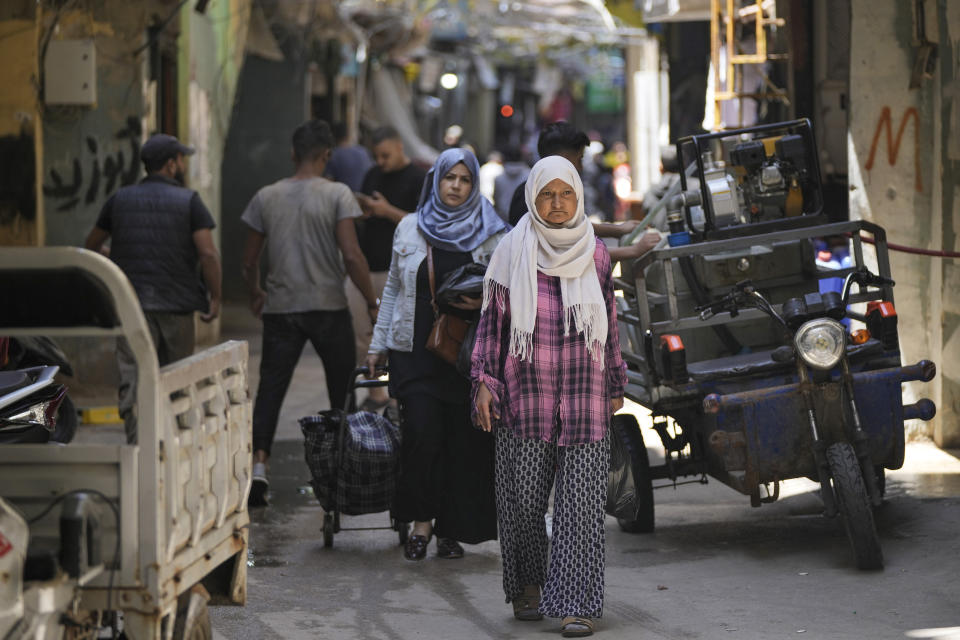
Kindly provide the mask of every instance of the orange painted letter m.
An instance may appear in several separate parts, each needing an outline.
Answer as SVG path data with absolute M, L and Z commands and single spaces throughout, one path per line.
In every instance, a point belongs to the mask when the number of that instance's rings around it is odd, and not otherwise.
M 886 105 L 882 111 L 872 141 L 868 159 L 865 165 L 865 170 L 870 171 L 873 167 L 876 152 L 881 133 L 886 132 L 887 153 L 889 165 L 895 166 L 897 161 L 900 146 L 907 122 L 912 116 L 914 124 L 914 152 L 915 190 L 921 193 L 923 189 L 919 158 L 919 144 L 920 130 L 918 113 L 915 107 L 910 107 L 905 111 L 895 138 L 892 134 L 892 120 L 890 108 Z

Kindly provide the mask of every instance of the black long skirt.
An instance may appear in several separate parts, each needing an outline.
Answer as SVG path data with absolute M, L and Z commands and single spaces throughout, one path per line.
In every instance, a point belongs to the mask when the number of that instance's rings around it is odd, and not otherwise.
M 403 521 L 434 521 L 435 535 L 473 544 L 494 539 L 497 535 L 494 481 L 494 441 L 492 435 L 476 428 L 471 424 L 469 403 L 463 396 L 449 403 L 430 394 L 418 393 L 400 398 L 402 416 L 401 473 L 393 515 Z

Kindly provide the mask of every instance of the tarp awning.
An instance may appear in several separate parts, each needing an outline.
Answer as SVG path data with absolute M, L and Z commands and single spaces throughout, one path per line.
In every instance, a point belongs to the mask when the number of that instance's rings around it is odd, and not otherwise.
M 694 21 L 710 21 L 710 0 L 643 0 L 643 16 L 646 23 Z

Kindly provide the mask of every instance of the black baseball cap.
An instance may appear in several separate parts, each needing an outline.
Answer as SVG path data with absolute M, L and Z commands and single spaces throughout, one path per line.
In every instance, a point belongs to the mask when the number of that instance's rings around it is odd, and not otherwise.
M 195 153 L 195 149 L 191 147 L 184 145 L 175 137 L 171 135 L 159 133 L 152 136 L 144 143 L 140 151 L 141 160 L 146 163 L 174 157 L 178 154 L 191 155 Z

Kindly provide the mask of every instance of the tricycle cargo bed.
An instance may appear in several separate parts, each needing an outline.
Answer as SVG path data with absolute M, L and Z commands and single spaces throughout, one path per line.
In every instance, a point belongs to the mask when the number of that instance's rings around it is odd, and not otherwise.
M 209 579 L 210 590 L 221 589 L 221 600 L 244 603 L 246 595 L 247 500 L 251 471 L 251 410 L 247 378 L 248 354 L 246 342 L 228 341 L 160 369 L 142 310 L 128 280 L 114 264 L 96 253 L 70 248 L 8 249 L 0 251 L 0 293 L 8 303 L 0 319 L 0 335 L 36 335 L 112 337 L 128 340 L 137 362 L 137 444 L 0 445 L 0 495 L 23 510 L 28 520 L 40 514 L 52 501 L 71 492 L 94 489 L 115 505 L 120 522 L 106 505 L 98 504 L 106 570 L 82 588 L 80 607 L 92 610 L 118 609 L 124 612 L 124 631 L 130 640 L 161 638 L 173 625 L 179 597 L 216 571 L 216 586 Z M 83 292 L 81 297 L 68 294 L 72 309 L 62 314 L 41 304 L 39 295 L 24 296 L 32 282 Z M 59 525 L 55 510 L 31 525 L 31 536 L 56 536 Z M 58 299 L 45 290 L 43 297 Z M 120 552 L 114 563 L 115 544 Z

